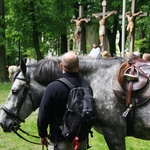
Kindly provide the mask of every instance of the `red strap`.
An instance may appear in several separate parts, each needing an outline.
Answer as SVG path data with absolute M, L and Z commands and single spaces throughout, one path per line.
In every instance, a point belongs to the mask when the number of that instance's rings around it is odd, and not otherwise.
M 80 144 L 79 143 L 79 138 L 76 136 L 73 141 L 72 143 L 74 150 L 78 150 Z

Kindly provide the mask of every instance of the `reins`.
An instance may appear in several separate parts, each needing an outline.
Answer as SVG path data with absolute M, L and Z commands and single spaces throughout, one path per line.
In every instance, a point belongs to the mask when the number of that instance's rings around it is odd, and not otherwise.
M 13 131 L 18 137 L 26 141 L 27 142 L 38 145 L 42 145 L 42 150 L 44 150 L 44 145 L 40 143 L 34 142 L 27 139 L 20 134 L 16 131 Z M 21 128 L 17 129 L 19 130 L 23 133 L 31 137 L 33 137 L 39 139 L 41 137 L 33 135 L 29 133 L 28 133 L 22 129 Z M 48 148 L 46 149 L 48 150 Z
M 30 134 L 23 130 L 24 129 L 19 128 L 20 131 L 25 134 L 32 137 L 36 138 L 40 138 L 41 137 Z
M 123 60 L 117 56 L 117 55 L 113 53 L 113 56 L 117 59 L 122 63 L 124 60 Z
M 13 131 L 17 136 L 26 141 L 30 143 L 38 145 L 43 145 L 40 143 L 34 142 L 29 140 L 25 138 L 20 134 L 16 131 Z M 40 137 L 36 136 L 30 134 L 26 132 L 20 128 L 18 129 L 23 133 L 27 135 L 35 138 L 39 138 Z

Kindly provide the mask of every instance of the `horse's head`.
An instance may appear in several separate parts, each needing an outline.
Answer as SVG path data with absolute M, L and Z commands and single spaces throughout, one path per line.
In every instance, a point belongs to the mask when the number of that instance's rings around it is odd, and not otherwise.
M 0 121 L 1 127 L 2 127 L 4 132 L 8 132 L 15 131 L 19 128 L 21 122 L 24 122 L 27 117 L 39 106 L 40 100 L 45 89 L 45 86 L 43 86 L 39 84 L 31 77 L 33 70 L 32 68 L 27 68 L 24 62 L 25 61 L 21 61 L 20 66 L 20 71 L 16 75 L 10 92 L 8 96 L 8 98 L 6 102 L 2 107 L 2 112 L 0 116 Z

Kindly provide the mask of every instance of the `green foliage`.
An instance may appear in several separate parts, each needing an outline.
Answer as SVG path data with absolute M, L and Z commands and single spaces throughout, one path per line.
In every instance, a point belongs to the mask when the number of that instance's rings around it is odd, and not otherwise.
M 146 48 L 144 49 L 148 48 L 148 44 L 146 38 L 142 38 L 144 39 L 136 40 L 135 41 L 135 50 L 138 51 L 143 48 Z
M 55 39 L 55 40 L 63 34 L 67 34 L 67 28 L 69 28 L 70 24 L 70 19 L 72 18 L 74 11 L 73 7 L 76 2 L 74 1 L 65 0 L 61 1 L 56 0 L 52 1 L 48 0 L 43 1 L 41 0 L 33 1 L 29 0 L 23 1 L 13 1 L 9 0 L 5 3 L 6 15 L 5 14 L 6 22 L 6 40 L 7 38 L 6 47 L 7 53 L 6 53 L 9 58 L 14 58 L 13 51 L 18 51 L 19 47 L 19 43 L 20 41 L 20 45 L 21 55 L 23 56 L 27 54 L 30 58 L 32 53 L 34 58 L 35 58 L 36 53 L 33 54 L 33 50 L 35 49 L 33 43 L 33 26 L 35 26 L 38 33 L 39 34 L 40 50 L 43 54 L 47 53 L 48 51 L 51 47 L 51 45 L 47 44 L 47 42 L 51 43 L 51 39 Z M 35 17 L 35 22 L 33 22 L 33 17 Z M 42 38 L 44 38 L 44 41 L 41 41 Z M 32 9 L 32 2 L 34 7 Z
M 69 36 L 75 26 L 69 22 L 73 16 L 77 17 L 79 15 L 79 11 L 78 0 L 43 0 L 20 0 L 16 1 L 8 0 L 5 3 L 5 20 L 6 32 L 5 30 L 6 37 L 6 41 L 0 37 L 0 43 L 6 44 L 6 51 L 7 57 L 9 56 L 11 63 L 14 58 L 18 57 L 19 45 L 20 41 L 20 46 L 21 56 L 24 56 L 26 54 L 30 55 L 30 58 L 32 53 L 34 58 L 37 53 L 33 52 L 35 49 L 33 42 L 33 26 L 36 26 L 36 30 L 38 33 L 40 51 L 45 55 L 49 50 L 54 49 L 58 52 L 58 46 L 60 49 L 60 38 L 62 34 Z M 83 14 L 84 17 L 90 17 L 93 19 L 87 25 L 93 25 L 93 24 L 97 27 L 98 20 L 94 19 L 91 14 L 95 13 L 102 12 L 102 0 L 80 0 L 84 7 Z M 137 34 L 142 32 L 140 31 L 136 30 L 136 39 L 139 40 L 140 38 L 146 38 L 147 41 L 150 41 L 150 37 L 149 35 L 150 29 L 149 25 L 150 17 L 145 17 L 140 19 L 136 19 L 136 28 L 142 26 L 145 34 L 143 37 L 141 37 Z M 107 11 L 113 11 L 113 10 L 117 11 L 117 17 L 119 22 L 119 15 L 122 15 L 122 6 L 123 2 L 115 0 L 116 1 L 107 1 Z M 150 1 L 143 1 L 137 0 L 136 9 L 144 11 L 149 12 Z M 114 25 L 112 17 L 110 17 L 107 24 L 107 29 L 111 30 Z M 131 11 L 131 0 L 128 0 L 126 6 L 126 11 Z M 54 42 L 59 43 L 59 47 L 58 45 L 56 50 L 52 44 L 46 44 L 48 43 L 52 43 Z M 121 28 L 121 24 L 119 24 L 118 29 L 119 31 Z M 35 22 L 33 22 L 33 17 L 35 17 Z M 31 3 L 33 3 L 33 8 L 31 7 Z M 44 37 L 44 41 L 40 40 Z M 0 27 L 0 33 L 2 30 Z M 150 45 L 148 42 L 148 48 Z

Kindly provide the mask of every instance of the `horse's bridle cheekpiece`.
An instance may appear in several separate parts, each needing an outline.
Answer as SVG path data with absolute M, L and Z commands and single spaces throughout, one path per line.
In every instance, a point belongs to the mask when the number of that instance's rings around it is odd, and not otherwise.
M 35 107 L 34 102 L 32 98 L 30 87 L 30 76 L 28 73 L 25 78 L 21 78 L 17 77 L 16 79 L 23 81 L 26 83 L 24 88 L 23 95 L 21 97 L 21 102 L 19 104 L 17 112 L 15 113 L 10 110 L 4 105 L 2 107 L 3 110 L 8 114 L 13 117 L 14 117 L 13 123 L 12 124 L 10 128 L 10 131 L 14 132 L 15 134 L 24 140 L 31 143 L 41 145 L 41 143 L 31 142 L 33 141 L 28 140 L 18 133 L 17 130 L 19 130 L 23 133 L 27 135 L 32 137 L 40 139 L 39 138 L 39 136 L 35 136 L 31 134 L 28 133 L 20 128 L 20 125 L 18 124 L 18 120 L 22 122 L 26 122 L 20 118 L 19 115 L 18 115 L 24 101 L 26 97 L 27 93 L 29 93 L 30 98 L 34 112 L 36 108 Z

